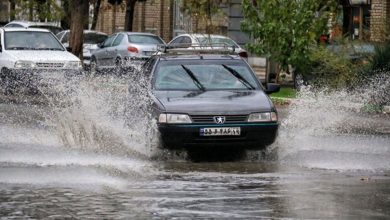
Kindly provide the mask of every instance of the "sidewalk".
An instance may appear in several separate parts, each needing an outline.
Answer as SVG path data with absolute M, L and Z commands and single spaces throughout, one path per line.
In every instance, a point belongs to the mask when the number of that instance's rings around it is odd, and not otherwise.
M 266 71 L 266 67 L 256 66 L 252 66 L 252 68 L 254 71 L 258 79 L 263 83 L 265 83 Z M 279 82 L 281 85 L 282 86 L 291 86 L 293 85 L 292 74 L 283 73 L 283 72 L 280 74 L 283 75 L 283 74 L 287 77 L 284 80 Z

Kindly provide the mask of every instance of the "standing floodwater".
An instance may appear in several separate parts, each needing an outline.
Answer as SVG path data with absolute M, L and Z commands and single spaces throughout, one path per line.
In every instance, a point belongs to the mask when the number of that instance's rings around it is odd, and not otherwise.
M 137 94 L 129 94 L 128 83 L 133 78 L 125 77 L 100 76 L 95 78 L 81 77 L 74 81 L 54 86 L 56 93 L 47 93 L 37 96 L 0 96 L 0 216 L 6 218 L 26 219 L 31 218 L 122 219 L 213 218 L 219 219 L 296 218 L 335 218 L 339 219 L 372 218 L 390 218 L 390 194 L 390 120 L 388 115 L 361 111 L 361 104 L 370 97 L 359 96 L 350 92 L 323 92 L 302 91 L 300 100 L 289 106 L 277 108 L 282 121 L 278 139 L 266 152 L 246 152 L 246 157 L 230 162 L 190 162 L 185 153 L 167 151 L 158 148 L 158 138 L 155 127 L 144 110 L 150 103 L 146 87 L 129 89 Z

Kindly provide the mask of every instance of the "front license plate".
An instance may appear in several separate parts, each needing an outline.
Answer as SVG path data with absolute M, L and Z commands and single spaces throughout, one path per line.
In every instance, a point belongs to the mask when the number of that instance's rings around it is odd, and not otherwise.
M 240 127 L 218 127 L 216 128 L 201 128 L 200 131 L 200 136 L 239 136 L 241 133 Z

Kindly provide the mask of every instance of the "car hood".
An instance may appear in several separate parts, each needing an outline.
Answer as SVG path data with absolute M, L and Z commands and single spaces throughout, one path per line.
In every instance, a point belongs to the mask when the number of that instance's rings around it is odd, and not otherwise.
M 79 61 L 79 58 L 78 58 L 72 54 L 66 51 L 58 51 L 38 50 L 26 50 L 16 51 L 8 50 L 7 53 L 15 59 L 18 60 L 28 61 L 39 62 L 44 62 L 59 61 L 63 62 L 64 61 Z
M 251 90 L 249 91 L 155 91 L 154 95 L 163 106 L 166 112 L 172 112 L 194 114 L 247 114 L 255 112 L 269 111 L 274 108 L 267 95 L 262 90 Z

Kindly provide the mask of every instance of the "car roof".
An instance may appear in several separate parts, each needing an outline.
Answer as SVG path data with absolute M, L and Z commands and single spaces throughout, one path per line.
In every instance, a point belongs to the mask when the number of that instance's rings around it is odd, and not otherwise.
M 60 28 L 61 27 L 54 22 L 41 22 L 25 21 L 21 21 L 15 20 L 10 22 L 5 25 L 6 26 L 10 24 L 19 24 L 24 26 L 25 27 L 33 26 L 37 25 L 44 26 L 52 26 Z
M 82 32 L 87 33 L 94 33 L 104 35 L 108 36 L 107 35 L 106 33 L 93 30 L 85 30 Z M 70 32 L 69 28 L 68 30 L 64 30 L 58 33 L 58 34 L 61 33 L 65 33 Z
M 25 28 L 19 27 L 21 28 L 17 27 L 2 27 L 0 28 L 7 32 L 10 31 L 16 32 L 19 31 L 38 32 L 50 32 L 49 30 L 40 28 Z
M 137 34 L 138 35 L 139 34 L 153 36 L 159 36 L 157 35 L 152 33 L 144 32 L 120 32 L 123 33 L 130 35 Z
M 242 60 L 240 56 L 233 54 L 162 54 L 158 56 L 160 56 L 160 60 L 168 61 L 169 60 Z
M 187 36 L 197 38 L 204 37 L 219 38 L 225 38 L 230 39 L 229 37 L 221 35 L 211 34 L 207 34 L 195 33 L 191 34 L 187 33 L 188 34 L 181 34 L 175 37 L 183 36 Z

